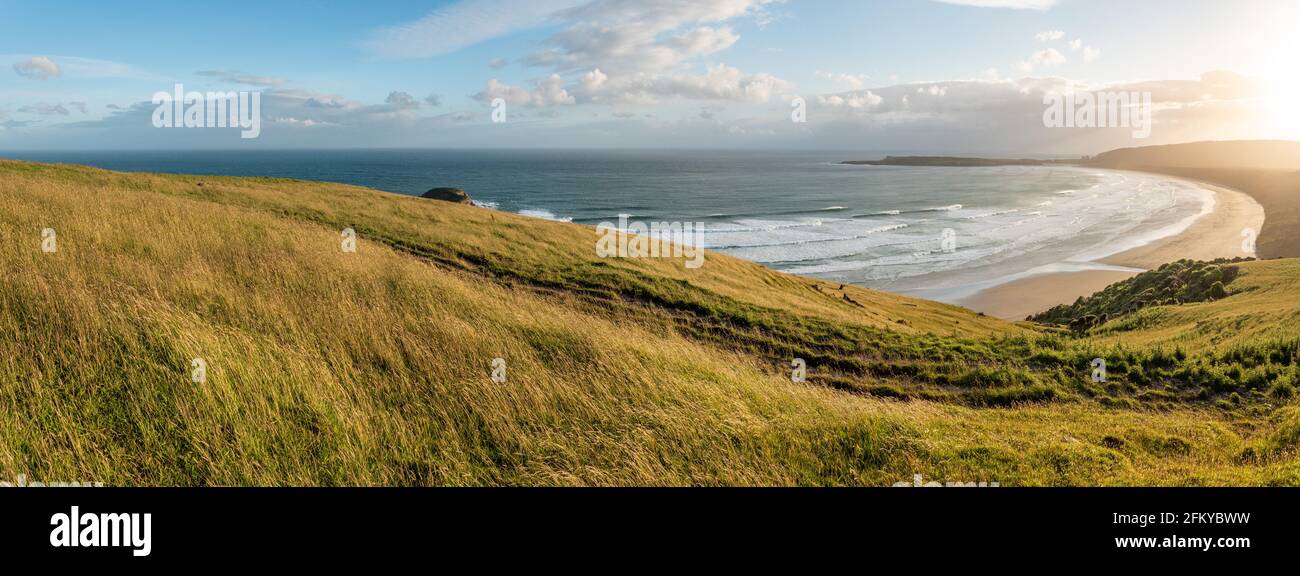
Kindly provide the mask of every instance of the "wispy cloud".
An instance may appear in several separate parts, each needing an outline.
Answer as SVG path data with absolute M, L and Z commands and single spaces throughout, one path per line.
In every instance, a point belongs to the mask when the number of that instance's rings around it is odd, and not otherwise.
M 936 1 L 948 4 L 971 6 L 977 7 L 1019 9 L 1045 10 L 1054 6 L 1058 0 L 934 0 Z
M 739 40 L 739 34 L 726 23 L 742 17 L 758 17 L 765 13 L 763 8 L 773 0 L 598 0 L 556 15 L 570 25 L 546 40 L 547 49 L 527 57 L 528 64 L 549 67 L 560 73 L 598 68 L 608 74 L 662 72 L 689 60 L 727 50 Z
M 820 79 L 827 80 L 836 84 L 844 86 L 851 89 L 861 89 L 869 78 L 868 76 L 859 74 L 858 75 L 842 73 L 834 73 L 823 71 L 816 71 L 815 76 Z
M 217 80 L 228 83 L 260 87 L 276 88 L 284 85 L 288 82 L 282 78 L 245 74 L 240 72 L 216 70 L 203 70 L 195 73 L 200 76 L 216 78 Z
M 41 56 L 35 56 L 28 59 L 13 64 L 13 69 L 17 74 L 26 78 L 38 80 L 44 80 L 53 77 L 58 77 L 62 75 L 62 70 L 54 61 L 47 57 Z
M 1033 64 L 1047 66 L 1062 64 L 1066 62 L 1066 58 L 1058 51 L 1051 48 L 1041 50 L 1037 51 L 1032 54 L 1030 60 Z
M 155 79 L 132 65 L 106 60 L 71 56 L 20 54 L 0 54 L 0 65 L 11 65 L 16 73 L 30 78 L 41 79 L 55 77 L 100 79 L 114 78 Z
M 69 116 L 70 112 L 69 108 L 74 109 L 84 116 L 88 112 L 86 103 L 78 101 L 63 103 L 40 103 L 24 106 L 18 109 L 19 113 L 49 116 L 57 115 L 60 116 Z
M 396 58 L 421 58 L 450 53 L 487 40 L 514 32 L 544 25 L 555 12 L 581 5 L 585 0 L 462 0 L 454 4 L 437 10 L 415 21 L 375 30 L 362 44 L 365 49 L 381 57 Z
M 4 111 L 0 111 L 0 132 L 7 129 L 22 128 L 33 124 L 33 121 L 20 121 L 11 119 Z
M 394 91 L 389 94 L 385 101 L 386 104 L 398 110 L 409 110 L 418 109 L 421 104 L 413 96 L 406 92 Z

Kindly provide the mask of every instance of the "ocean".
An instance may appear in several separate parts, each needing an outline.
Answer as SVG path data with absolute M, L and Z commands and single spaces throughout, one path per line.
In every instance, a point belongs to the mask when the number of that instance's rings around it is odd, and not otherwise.
M 92 165 L 115 170 L 223 175 L 268 176 L 339 182 L 416 195 L 436 186 L 461 187 L 483 206 L 531 216 L 594 225 L 628 214 L 632 221 L 701 222 L 705 247 L 787 272 L 954 302 L 988 286 L 1041 272 L 1111 268 L 1096 260 L 1177 233 L 1213 209 L 1214 195 L 1196 186 L 1159 176 L 1071 167 L 921 168 L 841 165 L 841 161 L 873 158 L 870 154 L 846 152 L 647 151 L 330 150 L 326 151 L 7 152 L 1 157 Z

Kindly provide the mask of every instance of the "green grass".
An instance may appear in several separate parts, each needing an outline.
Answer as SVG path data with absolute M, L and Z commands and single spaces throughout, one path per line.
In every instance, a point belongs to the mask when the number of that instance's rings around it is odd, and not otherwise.
M 1047 324 L 1068 325 L 1072 330 L 1083 331 L 1117 318 L 1152 307 L 1208 302 L 1225 298 L 1229 295 L 1229 285 L 1239 276 L 1240 268 L 1236 265 L 1249 259 L 1220 259 L 1212 262 L 1202 262 L 1183 260 L 1166 264 L 1159 268 L 1116 283 L 1095 294 L 1085 298 L 1081 297 L 1074 304 L 1058 306 L 1030 317 L 1031 321 Z
M 1295 261 L 1243 262 L 1231 297 L 1212 302 L 1148 308 L 1080 334 L 984 317 L 956 307 L 791 276 L 711 252 L 700 270 L 686 269 L 680 259 L 598 259 L 593 229 L 340 185 L 270 179 L 123 174 L 79 167 L 0 162 L 0 420 L 0 477 L 136 485 L 755 485 L 888 485 L 921 474 L 928 480 L 997 481 L 1003 485 L 1300 483 L 1291 445 L 1297 306 L 1293 296 L 1300 270 Z M 1112 377 L 1104 384 L 1091 383 L 1089 361 L 1107 357 Z M 788 366 L 795 356 L 808 361 L 808 382 L 791 383 Z M 340 231 L 351 226 L 360 236 L 356 254 L 340 251 Z M 58 252 L 40 251 L 40 231 L 57 230 Z M 193 358 L 208 362 L 207 382 L 190 381 Z M 508 361 L 508 382 L 491 380 L 491 361 Z

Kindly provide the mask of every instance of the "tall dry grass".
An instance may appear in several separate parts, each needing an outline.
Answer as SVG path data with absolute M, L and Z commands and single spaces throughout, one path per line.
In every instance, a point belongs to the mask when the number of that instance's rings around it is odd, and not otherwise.
M 1285 457 L 1242 463 L 1238 455 L 1267 435 L 1242 432 L 1217 412 L 1198 408 L 1160 412 L 1113 410 L 1082 401 L 999 410 L 881 400 L 790 381 L 766 356 L 718 346 L 622 312 L 633 305 L 613 300 L 605 310 L 564 287 L 562 270 L 590 264 L 590 230 L 343 186 L 265 180 L 117 174 L 81 168 L 0 161 L 0 477 L 124 485 L 654 485 L 887 484 L 913 478 L 999 481 L 1003 484 L 1192 483 L 1296 483 L 1300 470 Z M 613 264 L 738 301 L 788 308 L 810 318 L 913 332 L 940 329 L 955 335 L 1018 334 L 1026 330 L 946 306 L 854 290 L 870 307 L 849 306 L 802 281 L 720 256 L 697 278 L 668 261 L 628 261 Z M 523 288 L 501 263 L 559 281 L 549 289 Z M 340 224 L 362 232 L 357 253 L 340 251 Z M 42 253 L 40 231 L 56 229 L 58 252 Z M 507 383 L 491 380 L 491 361 L 507 360 Z M 207 361 L 206 382 L 191 379 L 193 358 Z

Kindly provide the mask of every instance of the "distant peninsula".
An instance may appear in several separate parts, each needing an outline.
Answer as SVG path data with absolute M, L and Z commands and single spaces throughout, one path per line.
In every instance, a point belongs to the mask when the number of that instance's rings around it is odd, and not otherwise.
M 882 160 L 857 160 L 840 162 L 846 165 L 904 166 L 965 167 L 1027 166 L 1040 166 L 1079 162 L 1075 160 L 1003 159 L 964 157 L 930 156 L 887 156 Z

